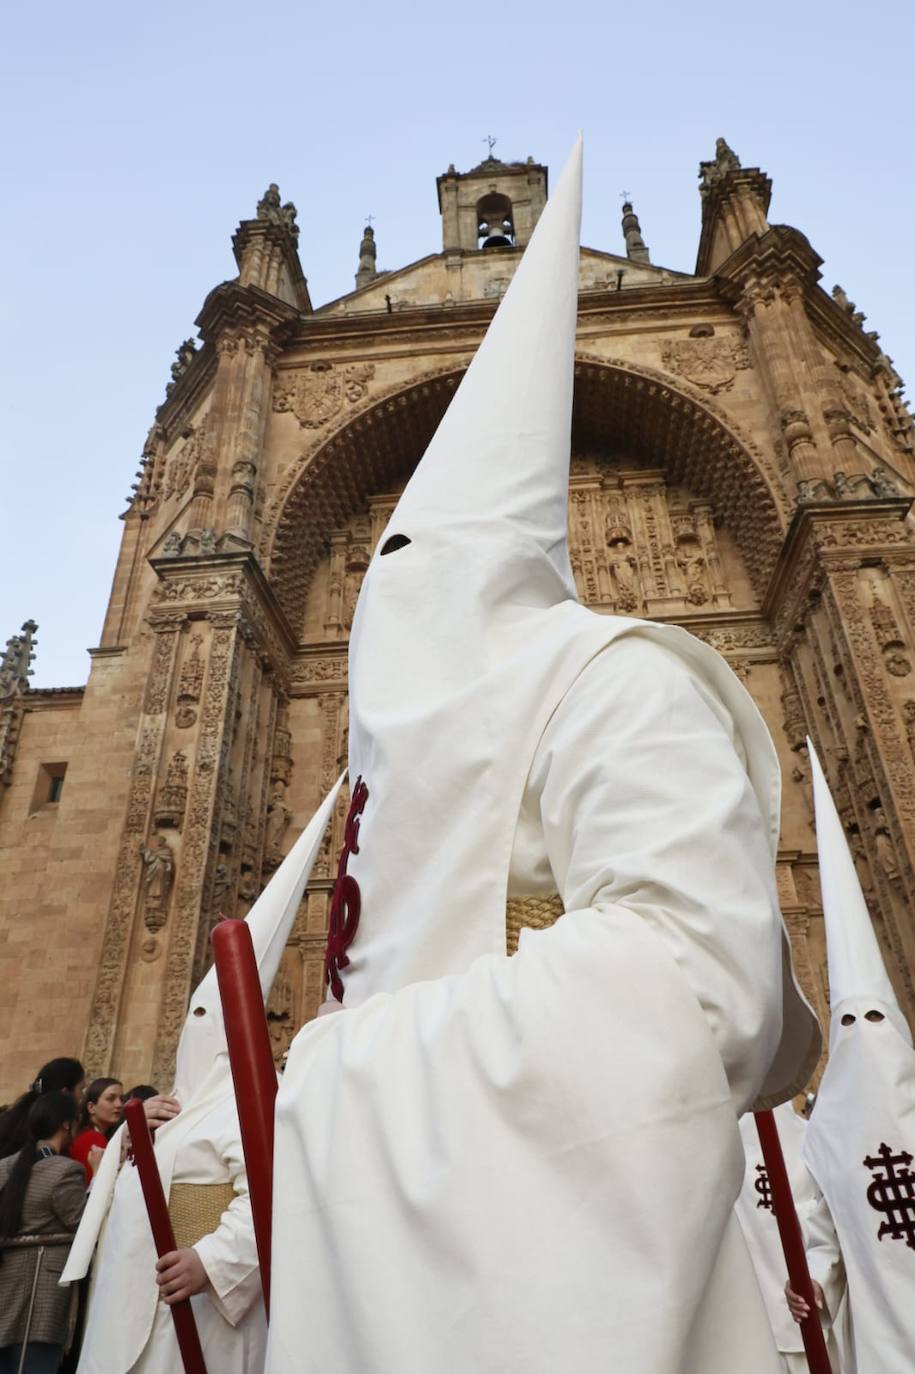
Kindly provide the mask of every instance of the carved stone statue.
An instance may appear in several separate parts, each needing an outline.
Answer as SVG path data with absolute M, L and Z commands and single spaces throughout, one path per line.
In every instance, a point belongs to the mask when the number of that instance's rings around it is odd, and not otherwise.
M 898 497 L 900 493 L 897 485 L 881 465 L 874 468 L 870 481 L 870 485 L 875 496 L 879 498 Z
M 874 812 L 874 818 L 876 826 L 875 837 L 875 848 L 878 862 L 889 882 L 896 883 L 900 881 L 901 876 L 894 846 L 890 837 L 886 820 L 882 807 L 877 807 Z
M 176 557 L 181 555 L 183 543 L 183 536 L 177 530 L 173 530 L 168 535 L 162 546 L 161 553 L 165 557 Z
M 641 603 L 638 564 L 633 548 L 629 528 L 623 525 L 612 523 L 612 514 L 607 518 L 606 539 L 609 551 L 608 566 L 613 586 L 614 599 L 618 610 L 628 613 L 638 609 Z
M 297 238 L 299 229 L 295 221 L 297 211 L 295 206 L 291 201 L 281 205 L 279 189 L 277 184 L 271 183 L 264 195 L 258 203 L 257 208 L 257 219 L 263 221 L 284 226 Z
M 175 870 L 175 860 L 170 846 L 164 835 L 156 834 L 150 846 L 140 843 L 139 853 L 145 868 L 142 881 L 145 895 L 144 920 L 149 931 L 155 932 L 165 924 Z
M 194 339 L 187 339 L 181 343 L 176 351 L 176 360 L 171 366 L 171 374 L 173 379 L 177 381 L 187 370 L 197 353 L 197 346 Z
M 706 559 L 698 546 L 693 542 L 686 542 L 678 548 L 677 565 L 682 575 L 686 588 L 686 598 L 692 605 L 704 605 L 710 598 L 708 583 Z
M 292 984 L 281 972 L 273 985 L 266 1009 L 266 1015 L 275 1064 L 279 1066 L 288 1050 L 294 1029 L 293 1022 L 294 1005 Z
M 700 162 L 700 193 L 705 194 L 719 181 L 731 171 L 740 170 L 741 164 L 738 156 L 730 147 L 724 138 L 720 137 L 716 139 L 715 152 L 715 159 L 708 161 Z
M 219 862 L 215 869 L 212 892 L 212 904 L 214 913 L 225 915 L 223 908 L 232 885 L 232 875 L 228 866 L 223 862 Z
M 279 785 L 274 790 L 268 807 L 265 830 L 265 854 L 267 859 L 274 860 L 282 857 L 282 843 L 290 818 L 290 812 L 285 803 L 285 789 Z
M 813 824 L 815 813 L 812 782 L 808 749 L 804 744 L 794 751 L 796 763 L 792 769 L 792 779 L 799 785 L 804 799 L 809 821 Z

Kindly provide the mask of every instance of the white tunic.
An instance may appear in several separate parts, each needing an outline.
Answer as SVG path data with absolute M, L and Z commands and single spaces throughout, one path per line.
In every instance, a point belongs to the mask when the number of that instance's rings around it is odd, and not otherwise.
M 180 1115 L 157 1132 L 156 1150 L 166 1189 L 178 1183 L 231 1183 L 236 1194 L 215 1231 L 194 1245 L 210 1280 L 208 1289 L 191 1300 L 209 1374 L 260 1374 L 264 1357 L 266 1329 L 248 1189 L 231 1081 L 227 1090 L 209 1097 L 207 1104 Z M 89 1307 L 78 1374 L 176 1374 L 182 1368 L 170 1308 L 159 1300 L 155 1276 L 156 1257 L 137 1171 L 128 1161 L 121 1167 L 95 1260 Z M 117 1140 L 108 1147 L 117 1150 Z
M 754 1118 L 749 1112 L 741 1117 L 739 1125 L 747 1163 L 743 1184 L 736 1206 L 736 1212 L 752 1258 L 777 1348 L 780 1352 L 785 1370 L 805 1374 L 808 1368 L 800 1328 L 790 1315 L 785 1296 L 787 1270 L 770 1193 L 767 1174 Z M 800 1157 L 807 1125 L 788 1102 L 774 1110 L 775 1119 L 796 1210 L 805 1240 L 809 1242 L 811 1218 L 815 1214 L 819 1199 L 816 1185 Z M 840 1370 L 838 1350 L 828 1337 L 828 1351 L 835 1374 Z
M 600 653 L 566 693 L 545 729 L 527 782 L 511 865 L 511 895 L 559 890 L 567 913 L 550 931 L 524 933 L 516 957 L 483 954 L 462 973 L 417 982 L 305 1027 L 293 1044 L 278 1101 L 272 1311 L 268 1374 L 429 1374 L 593 1374 L 613 1369 L 641 1374 L 762 1374 L 778 1367 L 764 1308 L 733 1210 L 744 1168 L 736 1117 L 759 1093 L 781 1033 L 782 961 L 769 828 L 737 753 L 730 716 L 703 676 L 675 654 L 636 633 Z
M 834 1006 L 829 1060 L 805 1140 L 804 1157 L 826 1200 L 815 1218 L 808 1258 L 812 1276 L 820 1282 L 844 1347 L 847 1374 L 911 1374 L 915 1361 L 915 1176 L 915 1053 L 894 1022 L 899 1010 L 865 997 L 846 998 Z M 880 1010 L 886 1019 L 875 1024 L 866 1020 L 867 1010 Z M 847 1280 L 847 1325 L 839 1306 Z M 856 1020 L 848 1027 L 840 1024 L 843 1013 L 852 1013 Z

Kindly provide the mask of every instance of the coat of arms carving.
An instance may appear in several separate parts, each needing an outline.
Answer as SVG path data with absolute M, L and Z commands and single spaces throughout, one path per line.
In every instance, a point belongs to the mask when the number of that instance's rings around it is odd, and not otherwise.
M 741 342 L 727 338 L 698 337 L 664 343 L 662 347 L 662 362 L 665 367 L 713 394 L 730 389 L 733 385 L 737 371 L 750 367 L 747 347 Z
M 374 376 L 375 368 L 373 364 L 353 364 L 340 369 L 330 362 L 315 362 L 303 371 L 296 373 L 288 383 L 278 385 L 274 393 L 273 404 L 274 411 L 295 413 L 301 427 L 312 429 L 320 428 L 336 416 L 346 403 L 355 404 L 367 394 L 368 384 Z

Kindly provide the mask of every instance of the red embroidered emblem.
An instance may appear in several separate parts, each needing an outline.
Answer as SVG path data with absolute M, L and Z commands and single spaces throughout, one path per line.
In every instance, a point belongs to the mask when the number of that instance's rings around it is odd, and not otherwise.
M 347 951 L 357 932 L 361 910 L 361 895 L 357 881 L 346 870 L 350 854 L 359 854 L 359 838 L 360 818 L 370 793 L 361 776 L 354 786 L 344 831 L 344 840 L 339 859 L 337 874 L 330 907 L 329 930 L 325 959 L 325 982 L 329 983 L 334 997 L 342 1003 L 344 990 L 339 972 L 350 964 Z

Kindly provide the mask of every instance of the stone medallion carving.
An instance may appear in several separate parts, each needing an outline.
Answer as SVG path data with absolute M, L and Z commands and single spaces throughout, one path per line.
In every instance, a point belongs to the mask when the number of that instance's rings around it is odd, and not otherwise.
M 295 414 L 302 428 L 319 429 L 340 413 L 345 404 L 355 404 L 367 394 L 368 384 L 374 376 L 375 368 L 373 364 L 353 364 L 340 369 L 330 362 L 315 362 L 286 382 L 278 381 L 273 400 L 273 410 L 283 413 L 288 412 Z
M 681 375 L 694 384 L 713 394 L 730 389 L 733 385 L 737 371 L 749 367 L 749 356 L 745 345 L 731 338 L 699 337 L 665 342 L 662 346 L 661 363 L 671 371 Z

